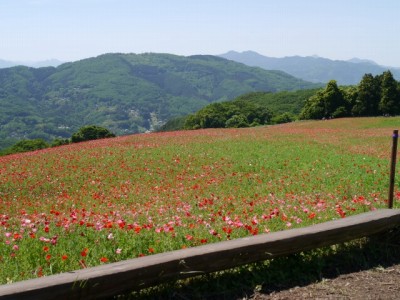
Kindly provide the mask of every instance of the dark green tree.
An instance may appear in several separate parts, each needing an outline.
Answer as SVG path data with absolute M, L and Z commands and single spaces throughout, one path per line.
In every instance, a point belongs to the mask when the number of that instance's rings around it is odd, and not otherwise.
M 54 139 L 51 144 L 51 147 L 56 147 L 69 144 L 70 142 L 70 140 L 68 139 L 64 139 L 56 138 L 58 139 Z
M 6 149 L 1 152 L 1 155 L 6 155 L 15 153 L 19 153 L 33 151 L 47 148 L 50 146 L 42 139 L 35 139 L 31 140 L 22 140 L 18 142 L 12 146 Z
M 266 107 L 243 100 L 239 100 L 235 101 L 231 101 L 211 104 L 205 107 L 196 113 L 187 117 L 184 124 L 184 129 L 214 128 L 237 127 L 244 127 L 260 125 L 269 123 L 272 117 L 272 112 L 268 109 Z
M 246 117 L 244 115 L 240 114 L 238 115 L 234 115 L 226 121 L 225 127 L 230 128 L 238 128 L 249 127 L 249 124 Z
M 338 109 L 343 110 L 343 109 L 346 105 L 342 91 L 338 88 L 337 83 L 335 80 L 330 80 L 332 81 L 329 81 L 323 93 L 324 95 L 323 101 L 324 103 L 324 113 L 326 118 L 333 116 Z
M 397 83 L 390 71 L 385 71 L 382 76 L 381 85 L 380 83 L 381 89 L 381 96 L 379 104 L 379 110 L 382 114 L 387 115 L 395 115 L 399 114 L 400 104 L 400 96 L 399 92 L 397 88 Z
M 334 117 L 342 117 L 348 115 L 347 107 L 348 105 L 345 99 L 343 92 L 338 88 L 336 80 L 331 80 L 323 91 L 319 91 L 313 96 L 309 98 L 306 102 L 304 107 L 300 114 L 300 119 L 318 119 Z
M 323 97 L 323 92 L 319 90 L 316 94 L 307 99 L 299 117 L 301 119 L 321 119 L 324 117 L 324 113 L 325 111 L 322 99 Z
M 229 119 L 235 115 L 242 115 L 245 117 L 247 124 L 256 124 L 260 125 L 269 123 L 271 119 L 273 114 L 267 107 L 254 103 L 245 100 L 239 99 L 231 102 L 232 105 L 231 112 L 229 115 Z
M 73 143 L 91 140 L 93 140 L 105 138 L 115 137 L 115 134 L 114 134 L 107 129 L 99 126 L 92 125 L 88 125 L 88 126 L 81 127 L 77 132 L 72 135 L 71 140 Z
M 200 117 L 197 112 L 196 114 L 192 114 L 187 116 L 185 120 L 183 125 L 183 129 L 189 130 L 194 129 L 200 129 Z
M 375 77 L 371 74 L 365 74 L 360 82 L 358 86 L 358 91 L 356 100 L 354 105 L 352 109 L 352 114 L 355 116 L 374 116 L 378 114 L 378 107 L 380 100 L 380 83 L 379 85 L 380 77 L 378 76 Z
M 356 102 L 358 95 L 358 87 L 356 86 L 347 86 L 349 87 L 342 88 L 343 95 L 346 102 L 348 112 L 352 112 L 351 111 Z
M 286 113 L 288 112 L 281 114 L 273 117 L 271 121 L 272 124 L 280 124 L 293 122 L 296 118 L 296 116 L 290 113 Z

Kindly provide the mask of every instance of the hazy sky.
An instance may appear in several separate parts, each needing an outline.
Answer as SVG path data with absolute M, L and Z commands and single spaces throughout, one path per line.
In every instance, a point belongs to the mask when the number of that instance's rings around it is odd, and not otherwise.
M 231 50 L 241 51 L 252 50 L 267 56 L 278 57 L 297 55 L 304 56 L 317 55 L 332 59 L 349 59 L 355 57 L 374 60 L 379 64 L 400 67 L 400 0 L 217 0 L 17 0 L 0 0 L 0 59 L 19 61 L 34 61 L 54 58 L 64 61 L 72 61 L 111 52 L 134 53 L 153 52 L 183 55 L 204 54 L 221 54 Z

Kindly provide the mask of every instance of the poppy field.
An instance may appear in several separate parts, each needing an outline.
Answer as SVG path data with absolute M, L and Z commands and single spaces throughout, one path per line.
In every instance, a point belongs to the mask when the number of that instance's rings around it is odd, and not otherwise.
M 392 131 L 400 122 L 400 118 L 360 118 L 299 122 L 272 126 L 238 129 L 214 129 L 133 135 L 74 144 L 27 153 L 0 157 L 0 282 L 2 284 L 168 251 L 247 236 L 305 226 L 381 208 L 387 206 Z

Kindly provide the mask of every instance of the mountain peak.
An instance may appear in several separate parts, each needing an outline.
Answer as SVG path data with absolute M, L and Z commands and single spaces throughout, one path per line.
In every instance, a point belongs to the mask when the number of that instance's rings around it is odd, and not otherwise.
M 371 60 L 366 59 L 362 59 L 354 57 L 354 58 L 347 60 L 348 62 L 355 63 L 365 63 L 374 65 L 378 65 L 377 63 Z

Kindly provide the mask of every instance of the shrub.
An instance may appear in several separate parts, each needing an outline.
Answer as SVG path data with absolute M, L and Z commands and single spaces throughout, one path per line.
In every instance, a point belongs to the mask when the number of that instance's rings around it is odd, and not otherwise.
M 74 143 L 91 140 L 93 140 L 105 138 L 115 137 L 115 134 L 109 131 L 108 129 L 101 127 L 93 125 L 89 125 L 87 126 L 81 127 L 77 132 L 72 135 L 71 140 Z
M 1 152 L 1 155 L 6 155 L 15 153 L 19 153 L 33 151 L 47 148 L 50 146 L 42 139 L 35 139 L 31 140 L 22 140 L 18 142 L 9 148 L 8 148 Z

